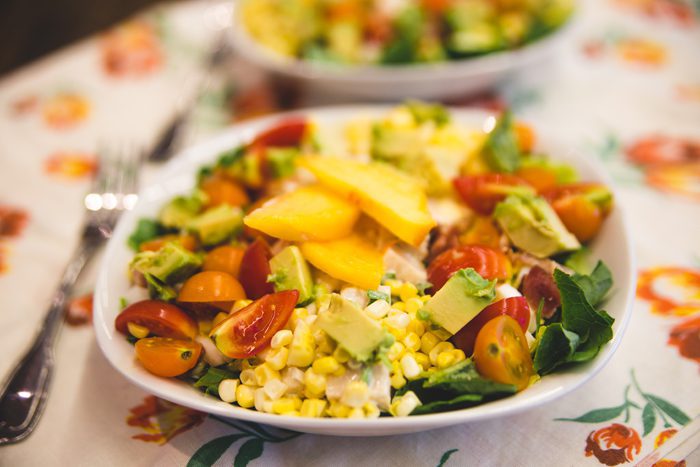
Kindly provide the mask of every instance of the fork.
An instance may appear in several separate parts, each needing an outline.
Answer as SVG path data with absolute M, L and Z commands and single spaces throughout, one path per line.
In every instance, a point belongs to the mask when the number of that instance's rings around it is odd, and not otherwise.
M 89 193 L 84 198 L 86 212 L 80 242 L 62 276 L 58 287 L 53 296 L 48 310 L 32 345 L 10 373 L 0 393 L 0 446 L 21 441 L 32 433 L 45 407 L 54 366 L 54 345 L 64 317 L 64 306 L 78 277 L 88 261 L 111 234 L 120 213 L 133 208 L 137 200 L 138 176 L 142 158 L 141 153 L 119 148 L 117 157 L 110 157 L 109 151 L 99 158 L 98 168 Z

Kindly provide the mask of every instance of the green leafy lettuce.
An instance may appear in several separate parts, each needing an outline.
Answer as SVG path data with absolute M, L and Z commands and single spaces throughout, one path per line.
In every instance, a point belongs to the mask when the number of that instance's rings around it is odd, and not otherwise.
M 509 111 L 505 111 L 497 121 L 495 127 L 489 134 L 483 150 L 483 155 L 486 162 L 491 169 L 497 172 L 504 172 L 511 173 L 517 171 L 521 164 L 521 153 L 519 148 L 512 115 Z

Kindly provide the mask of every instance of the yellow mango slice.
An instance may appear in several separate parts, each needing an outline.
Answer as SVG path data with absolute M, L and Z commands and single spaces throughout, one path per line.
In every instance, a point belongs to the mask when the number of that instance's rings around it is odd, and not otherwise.
M 274 237 L 290 241 L 296 241 L 301 242 L 310 240 L 321 241 L 333 240 L 345 237 L 350 234 L 360 213 L 359 208 L 350 202 L 321 186 L 313 185 L 299 188 L 294 191 L 280 195 L 268 201 L 245 217 L 243 221 L 246 225 Z
M 426 194 L 419 183 L 411 177 L 385 164 L 374 162 L 366 163 L 330 157 L 306 157 L 298 159 L 298 164 L 310 170 L 322 184 L 331 190 L 358 204 L 363 211 L 399 238 L 412 245 L 419 246 L 435 223 L 428 210 Z
M 319 269 L 331 276 L 365 289 L 375 289 L 379 286 L 383 273 L 383 252 L 356 233 L 342 239 L 326 242 L 305 242 L 300 245 L 301 251 L 306 260 Z

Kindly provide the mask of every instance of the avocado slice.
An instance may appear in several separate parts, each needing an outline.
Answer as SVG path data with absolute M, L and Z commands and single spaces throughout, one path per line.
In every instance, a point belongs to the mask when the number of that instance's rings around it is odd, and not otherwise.
M 187 250 L 175 242 L 169 242 L 157 251 L 144 251 L 136 254 L 130 264 L 130 269 L 137 271 L 145 275 L 154 277 L 163 283 L 171 285 L 181 281 L 193 274 L 201 265 L 202 261 L 199 256 Z
M 270 259 L 271 278 L 276 292 L 287 290 L 297 290 L 299 293 L 298 303 L 303 304 L 314 298 L 314 286 L 308 265 L 297 246 L 292 245 L 285 248 L 276 255 Z
M 502 202 L 497 205 L 494 212 L 495 219 L 515 246 L 537 257 L 545 258 L 560 252 L 575 250 L 581 246 L 576 237 L 567 230 L 552 208 L 543 198 L 531 195 L 521 194 L 511 194 Z
M 339 294 L 329 294 L 327 304 L 321 308 L 314 323 L 316 327 L 323 330 L 354 358 L 359 361 L 368 361 L 379 347 L 385 342 L 387 333 L 378 322 L 374 320 L 352 302 L 343 298 Z
M 198 190 L 191 196 L 179 196 L 174 198 L 162 208 L 158 215 L 158 220 L 163 226 L 171 228 L 184 228 L 189 221 L 195 217 L 201 211 L 203 204 L 203 193 Z
M 452 334 L 456 333 L 477 315 L 487 306 L 492 303 L 496 295 L 495 288 L 496 280 L 489 281 L 480 276 L 473 268 L 467 268 L 458 271 L 439 289 L 425 305 L 424 309 L 431 321 L 439 325 Z
M 189 220 L 186 225 L 187 229 L 197 234 L 203 245 L 208 246 L 220 243 L 233 237 L 240 231 L 243 226 L 243 214 L 240 208 L 229 206 L 231 205 L 224 204 L 209 209 L 203 213 Z

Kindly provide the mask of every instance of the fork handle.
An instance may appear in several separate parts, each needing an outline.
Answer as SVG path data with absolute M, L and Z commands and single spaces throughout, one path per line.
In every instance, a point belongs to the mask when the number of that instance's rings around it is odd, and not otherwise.
M 64 316 L 64 305 L 76 281 L 88 260 L 102 242 L 83 238 L 62 276 L 60 284 L 53 296 L 51 303 L 41 327 L 30 348 L 13 369 L 6 381 L 0 394 L 0 446 L 22 440 L 33 431 L 45 407 L 50 383 L 53 375 L 54 359 L 53 345 Z

